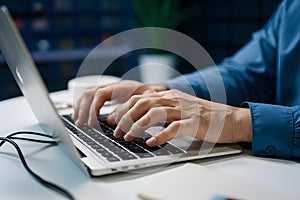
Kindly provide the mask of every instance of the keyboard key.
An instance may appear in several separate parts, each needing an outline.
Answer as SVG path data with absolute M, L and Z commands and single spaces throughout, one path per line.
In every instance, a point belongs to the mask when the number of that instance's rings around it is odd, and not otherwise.
M 132 142 L 126 142 L 128 143 L 124 143 L 124 146 L 132 152 L 136 154 L 138 157 L 143 158 L 153 157 L 153 155 L 152 155 L 139 146 Z
M 180 149 L 168 143 L 169 144 L 166 144 L 162 145 L 162 148 L 166 150 L 172 154 L 182 154 L 185 152 Z
M 120 147 L 116 146 L 110 149 L 110 151 L 111 151 L 117 155 L 119 155 L 119 154 L 127 152 L 126 150 Z
M 119 161 L 121 160 L 117 158 L 118 157 L 113 156 L 105 158 L 110 162 L 114 162 Z
M 92 148 L 96 150 L 97 149 L 101 148 L 101 146 L 97 144 L 93 144 L 95 145 L 91 145 Z
M 137 156 L 141 158 L 146 158 L 155 157 L 149 153 L 136 153 Z
M 184 153 L 183 151 L 168 143 L 157 147 L 148 147 L 146 143 L 147 140 L 153 136 L 145 131 L 139 138 L 132 142 L 127 142 L 122 138 L 117 138 L 113 136 L 114 128 L 116 127 L 107 124 L 106 119 L 107 116 L 103 116 L 99 117 L 99 124 L 91 128 L 86 123 L 81 127 L 75 127 L 74 122 L 69 115 L 65 115 L 63 119 L 66 126 L 72 132 L 93 149 L 97 152 L 109 162 L 115 162 L 121 160 L 128 160 L 140 158 L 150 158 L 150 157 L 167 155 Z M 82 132 L 78 130 L 79 128 Z
M 157 156 L 170 155 L 170 154 L 171 153 L 166 150 L 162 148 L 161 149 L 155 150 L 151 150 L 151 154 L 152 153 Z
M 101 114 L 103 115 L 99 115 L 98 120 L 100 122 L 106 122 L 107 120 L 107 116 L 108 118 L 109 114 Z
M 126 151 L 127 152 L 123 152 L 117 155 L 122 159 L 125 160 L 137 159 L 135 156 L 130 153 Z
M 107 150 L 103 148 L 97 148 L 96 151 L 101 154 L 105 152 L 107 152 Z
M 170 155 L 170 153 L 166 150 L 159 146 L 155 147 L 149 147 L 146 143 L 147 139 L 137 138 L 135 142 L 136 143 L 141 146 L 145 149 L 157 156 L 166 155 Z
M 105 157 L 112 157 L 113 155 L 111 153 L 107 152 L 102 152 L 101 155 Z

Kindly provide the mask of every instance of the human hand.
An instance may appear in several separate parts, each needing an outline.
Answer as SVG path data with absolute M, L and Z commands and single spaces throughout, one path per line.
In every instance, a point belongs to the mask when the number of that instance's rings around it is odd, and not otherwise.
M 132 96 L 127 102 L 113 112 L 108 118 L 108 123 L 117 125 L 114 133 L 115 137 L 124 137 L 126 141 L 130 141 L 137 137 L 147 129 L 152 126 L 158 123 L 164 123 L 169 125 L 163 130 L 162 130 L 147 141 L 147 146 L 155 146 L 160 145 L 178 136 L 184 135 L 188 135 L 197 139 L 211 142 L 226 143 L 232 143 L 240 141 L 251 141 L 251 119 L 249 109 L 239 108 L 212 102 L 192 96 L 176 90 L 167 91 L 137 95 Z
M 125 80 L 118 83 L 109 84 L 104 86 L 95 87 L 87 90 L 84 93 L 79 99 L 74 107 L 74 112 L 72 118 L 77 126 L 82 126 L 88 119 L 88 125 L 92 126 L 97 122 L 100 108 L 104 105 L 105 101 L 113 100 L 118 103 L 122 103 L 126 101 L 133 95 L 139 95 L 147 93 L 152 93 L 166 89 L 166 86 L 162 85 L 148 85 L 135 81 Z

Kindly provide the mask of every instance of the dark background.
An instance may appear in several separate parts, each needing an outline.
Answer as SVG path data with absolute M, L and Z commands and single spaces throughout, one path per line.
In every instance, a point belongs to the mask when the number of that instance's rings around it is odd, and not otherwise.
M 76 76 L 77 71 L 82 61 L 89 51 L 109 36 L 134 27 L 132 22 L 136 15 L 131 0 L 48 0 L 0 0 L 0 5 L 5 5 L 9 8 L 22 35 L 30 51 L 33 56 L 50 92 L 65 89 L 67 88 L 67 81 Z M 188 10 L 188 14 L 185 20 L 180 23 L 175 29 L 191 37 L 200 43 L 209 53 L 216 63 L 220 62 L 223 58 L 231 55 L 250 39 L 252 32 L 262 27 L 276 7 L 280 2 L 280 0 L 180 0 L 178 2 L 183 11 Z M 3 58 L 0 55 L 0 100 L 21 95 L 20 91 L 8 70 Z M 105 73 L 111 75 L 120 76 L 136 64 L 136 56 L 140 52 L 135 52 L 116 60 L 112 65 Z M 182 60 L 178 63 L 178 70 L 183 73 L 191 72 L 194 69 Z M 150 6 L 154 1 L 152 0 L 141 0 Z

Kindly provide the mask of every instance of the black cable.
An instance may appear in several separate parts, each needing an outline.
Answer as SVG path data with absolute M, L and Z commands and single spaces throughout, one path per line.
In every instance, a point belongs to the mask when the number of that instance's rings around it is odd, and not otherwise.
M 35 142 L 49 144 L 57 144 L 55 141 L 43 140 L 29 138 L 23 137 L 13 137 L 15 136 L 11 137 L 8 139 L 18 140 L 22 140 L 26 141 Z
M 24 156 L 19 146 L 18 145 L 12 138 L 18 139 L 27 140 L 35 142 L 49 143 L 53 143 L 53 141 L 40 140 L 27 138 L 14 137 L 15 135 L 26 134 L 31 134 L 45 137 L 52 138 L 51 136 L 45 134 L 32 132 L 18 132 L 11 134 L 6 137 L 0 137 L 1 144 L 0 142 L 0 147 L 6 142 L 7 142 L 14 146 L 17 151 L 17 152 L 22 163 L 26 170 L 38 181 L 42 184 L 51 189 L 59 193 L 64 196 L 68 199 L 73 200 L 75 200 L 75 198 L 66 190 L 42 178 L 34 172 L 31 169 L 27 164 Z
M 17 135 L 32 135 L 30 136 L 34 135 L 43 137 L 47 137 L 53 139 L 53 137 L 49 135 L 42 133 L 27 131 L 22 131 L 18 132 L 15 132 L 11 134 L 10 134 L 4 138 L 13 139 L 25 140 L 29 141 L 43 143 L 49 143 L 56 144 L 56 142 L 55 141 L 43 140 L 39 140 L 30 138 L 26 138 L 14 137 Z M 0 148 L 5 142 L 5 141 L 1 141 L 0 144 Z
M 24 138 L 14 137 L 17 135 L 34 135 L 43 137 L 47 137 L 53 139 L 53 137 L 49 135 L 42 133 L 27 131 L 22 131 L 18 132 L 15 132 L 6 136 L 6 138 L 13 139 L 17 139 L 30 141 L 34 142 L 45 143 L 51 143 L 55 144 L 57 142 L 53 141 L 48 141 L 40 140 L 29 138 L 28 139 Z M 1 141 L 0 144 L 0 148 L 5 142 L 5 141 Z

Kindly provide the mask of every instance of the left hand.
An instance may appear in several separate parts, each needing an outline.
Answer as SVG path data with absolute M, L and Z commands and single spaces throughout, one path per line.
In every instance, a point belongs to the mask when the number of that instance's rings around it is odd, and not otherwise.
M 96 124 L 99 116 L 100 108 L 104 105 L 105 101 L 112 100 L 119 103 L 122 103 L 128 100 L 133 95 L 139 95 L 147 93 L 153 93 L 158 91 L 167 90 L 166 86 L 161 84 L 151 85 L 147 85 L 143 83 L 135 81 L 129 80 L 123 80 L 123 81 L 116 83 L 96 87 L 86 90 L 82 96 L 80 97 L 78 101 L 74 107 L 74 111 L 72 117 L 75 122 L 76 126 L 81 126 L 87 121 L 89 126 L 92 126 Z
M 188 135 L 204 141 L 223 143 L 231 143 L 243 141 L 250 142 L 252 137 L 252 133 L 251 118 L 249 109 L 233 107 L 223 104 L 216 103 L 195 97 L 177 90 L 170 90 L 159 92 L 132 96 L 127 103 L 123 104 L 114 111 L 107 119 L 109 124 L 117 125 L 114 134 L 117 137 L 124 137 L 126 141 L 130 141 L 137 137 L 147 129 L 152 126 L 158 123 L 165 123 L 169 125 L 166 128 L 146 141 L 148 146 L 154 146 L 160 145 L 180 135 Z

